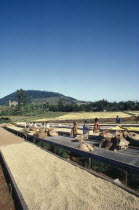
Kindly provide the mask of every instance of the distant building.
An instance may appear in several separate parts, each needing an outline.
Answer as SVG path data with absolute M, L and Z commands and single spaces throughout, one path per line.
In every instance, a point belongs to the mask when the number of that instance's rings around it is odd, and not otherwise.
M 9 107 L 18 105 L 18 102 L 9 100 Z

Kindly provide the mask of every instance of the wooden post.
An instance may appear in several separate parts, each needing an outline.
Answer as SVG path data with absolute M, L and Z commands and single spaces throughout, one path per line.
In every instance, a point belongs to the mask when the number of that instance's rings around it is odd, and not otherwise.
M 33 138 L 33 142 L 35 145 L 35 138 Z
M 43 149 L 43 143 L 44 142 L 40 141 L 40 145 Z
M 92 164 L 90 163 L 92 163 L 92 159 L 90 157 L 89 159 L 89 169 L 90 169 Z
M 125 175 L 125 183 L 127 187 L 128 181 L 128 172 L 126 171 L 124 171 Z

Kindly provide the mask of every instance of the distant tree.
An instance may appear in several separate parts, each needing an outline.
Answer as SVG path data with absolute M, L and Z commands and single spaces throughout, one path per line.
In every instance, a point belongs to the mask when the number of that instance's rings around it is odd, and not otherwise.
M 125 104 L 125 110 L 135 110 L 136 106 L 136 103 L 133 101 L 126 101 Z
M 49 111 L 51 111 L 55 112 L 59 111 L 58 106 L 59 105 L 50 105 L 49 107 Z
M 21 115 L 23 111 L 23 107 L 26 105 L 27 101 L 27 96 L 24 90 L 22 89 L 19 90 L 18 89 L 16 93 L 18 105 L 18 110 L 20 113 Z
M 43 110 L 45 111 L 49 111 L 49 103 L 47 102 L 48 103 L 44 103 L 43 106 Z
M 18 89 L 16 93 L 18 105 L 23 106 L 27 103 L 27 96 L 24 90 L 22 89 L 19 90 Z
M 58 109 L 59 111 L 63 111 L 64 107 L 64 104 L 63 99 L 60 98 L 58 104 Z
M 135 101 L 135 110 L 139 110 L 139 102 Z

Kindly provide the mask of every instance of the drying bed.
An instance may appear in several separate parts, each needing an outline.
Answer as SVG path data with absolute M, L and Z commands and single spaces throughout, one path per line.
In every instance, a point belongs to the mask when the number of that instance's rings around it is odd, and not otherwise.
M 82 169 L 78 167 L 74 166 L 67 162 L 27 142 L 22 143 L 9 145 L 1 148 L 1 151 L 6 163 L 9 168 L 21 194 L 29 209 L 33 209 L 35 210 L 39 209 L 60 210 L 58 209 L 65 210 L 78 209 L 82 210 L 87 209 L 109 209 L 113 210 L 117 209 L 121 210 L 126 209 L 138 209 L 139 203 L 139 198 L 127 192 L 115 185 L 111 183 L 96 177 Z
M 41 142 L 45 142 L 56 146 L 61 147 L 68 150 L 81 155 L 85 157 L 94 159 L 99 161 L 104 162 L 111 165 L 122 169 L 132 173 L 139 173 L 139 149 L 137 148 L 135 149 L 129 148 L 125 151 L 115 152 L 101 148 L 95 147 L 95 150 L 93 151 L 88 152 L 82 151 L 78 149 L 77 148 L 79 144 L 78 142 L 75 142 L 75 139 L 70 137 L 59 136 L 51 137 L 47 136 L 45 139 L 41 139 L 37 137 L 33 137 L 32 135 L 27 134 L 26 137 L 26 139 L 30 140 L 34 140 L 33 139 Z M 24 134 L 22 132 L 13 130 L 14 129 L 6 128 L 8 130 L 12 132 L 18 134 L 16 135 L 24 136 Z M 90 140 L 92 141 L 88 141 L 88 143 L 98 144 L 98 141 L 96 140 Z

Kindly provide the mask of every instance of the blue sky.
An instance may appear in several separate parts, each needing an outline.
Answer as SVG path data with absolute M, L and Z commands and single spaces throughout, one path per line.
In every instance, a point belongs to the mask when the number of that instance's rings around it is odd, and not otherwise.
M 139 63 L 138 59 L 139 55 L 139 0 L 50 0 L 20 0 L 16 1 L 12 0 L 1 0 L 0 3 L 0 98 L 19 89 L 44 90 L 57 92 L 82 100 L 94 101 L 104 99 L 111 101 L 139 100 L 139 68 Z

